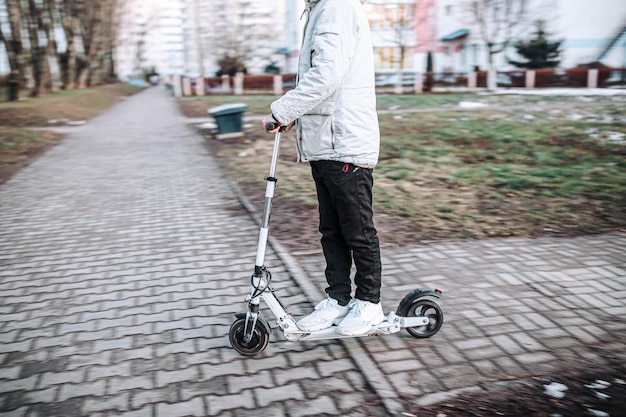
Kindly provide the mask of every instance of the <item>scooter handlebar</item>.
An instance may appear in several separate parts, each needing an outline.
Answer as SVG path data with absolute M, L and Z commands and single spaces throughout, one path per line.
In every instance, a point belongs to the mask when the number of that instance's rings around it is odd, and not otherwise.
M 268 132 L 272 131 L 277 128 L 275 127 L 280 127 L 279 131 L 282 132 L 284 131 L 286 127 L 285 126 L 280 124 L 281 123 L 268 122 L 266 125 L 266 131 Z

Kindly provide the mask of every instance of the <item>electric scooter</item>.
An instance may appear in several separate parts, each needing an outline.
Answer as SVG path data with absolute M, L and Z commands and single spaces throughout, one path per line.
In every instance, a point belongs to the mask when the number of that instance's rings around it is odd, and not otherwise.
M 267 181 L 263 212 L 261 222 L 254 272 L 251 278 L 251 292 L 245 299 L 247 303 L 247 311 L 235 313 L 236 318 L 229 329 L 229 342 L 238 353 L 247 356 L 254 356 L 264 351 L 269 342 L 271 330 L 269 323 L 260 316 L 260 301 L 264 300 L 275 317 L 277 323 L 287 340 L 294 341 L 333 339 L 356 337 L 342 335 L 336 332 L 336 326 L 313 332 L 304 331 L 299 328 L 295 319 L 288 313 L 271 286 L 271 274 L 264 264 L 265 253 L 268 240 L 271 206 L 277 182 L 276 171 L 281 140 L 285 127 L 281 126 L 275 135 L 273 152 L 269 175 L 264 179 Z M 389 313 L 382 322 L 372 327 L 364 336 L 388 335 L 406 329 L 409 334 L 417 338 L 427 338 L 437 334 L 443 323 L 443 312 L 437 301 L 442 297 L 442 291 L 438 289 L 416 289 L 407 294 L 401 301 L 396 310 Z M 267 131 L 272 131 L 278 126 L 269 122 L 266 127 Z

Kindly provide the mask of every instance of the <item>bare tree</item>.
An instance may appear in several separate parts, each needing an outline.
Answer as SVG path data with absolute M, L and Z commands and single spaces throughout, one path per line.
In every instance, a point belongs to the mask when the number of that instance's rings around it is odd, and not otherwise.
M 116 34 L 116 9 L 120 4 L 119 0 L 100 0 L 96 1 L 74 0 L 0 0 L 0 9 L 8 18 L 8 23 L 0 25 L 0 41 L 4 44 L 11 70 L 11 77 L 18 79 L 18 90 L 32 86 L 31 96 L 40 96 L 62 83 L 66 89 L 73 89 L 78 84 L 81 88 L 106 82 L 112 79 L 114 74 L 113 51 Z M 66 51 L 61 54 L 58 50 L 57 36 L 65 37 Z
M 84 53 L 79 62 L 79 70 L 77 80 L 79 89 L 87 88 L 92 69 L 91 67 L 101 41 L 102 17 L 102 12 L 104 8 L 102 2 L 98 1 L 96 2 L 87 2 L 86 7 L 83 2 L 84 12 L 79 15 L 81 31 L 83 41 Z
M 414 17 L 415 13 L 413 4 L 399 4 L 393 9 L 394 15 L 392 18 L 393 23 L 394 41 L 399 51 L 399 55 L 396 59 L 396 63 L 397 77 L 395 89 L 396 93 L 402 93 L 403 89 L 403 70 L 406 65 L 406 60 L 407 52 L 415 48 Z
M 496 71 L 494 59 L 495 55 L 499 54 L 506 50 L 511 44 L 520 38 L 520 31 L 526 29 L 530 18 L 530 14 L 528 4 L 530 0 L 465 0 L 465 4 L 478 28 L 480 36 L 487 48 L 488 54 L 488 89 L 492 90 L 496 90 Z
M 5 4 L 9 22 L 9 33 L 5 34 L 0 26 L 0 40 L 4 43 L 7 53 L 12 76 L 17 78 L 17 93 L 14 98 L 19 100 L 20 96 L 19 93 L 26 84 L 27 80 L 27 59 L 22 39 L 22 31 L 23 17 L 21 2 L 18 0 L 6 0 Z
M 55 29 L 61 27 L 59 16 L 58 4 L 56 0 L 44 0 L 43 4 L 44 10 L 42 21 L 47 40 L 46 53 L 48 65 L 48 69 L 49 83 L 48 87 L 51 91 L 55 91 L 58 89 L 60 80 L 59 75 L 61 65 L 58 48 L 58 44 L 55 35 Z
M 258 31 L 258 21 L 265 21 L 270 22 L 272 11 L 264 8 L 243 6 L 239 4 L 228 4 L 228 8 L 216 12 L 225 17 L 218 20 L 212 28 L 208 40 L 204 47 L 211 48 L 211 52 L 215 57 L 220 69 L 219 73 L 228 73 L 232 75 L 236 72 L 247 71 L 247 69 L 269 58 L 275 52 L 272 46 L 272 36 L 271 31 Z
M 107 0 L 103 13 L 103 26 L 101 47 L 99 57 L 98 76 L 96 81 L 100 84 L 108 82 L 115 79 L 114 50 L 119 27 L 119 23 L 117 19 L 120 16 L 115 12 L 118 6 L 119 0 Z
M 85 49 L 81 70 L 80 69 L 78 80 L 80 89 L 92 85 L 97 85 L 107 82 L 112 75 L 113 67 L 112 61 L 114 28 L 113 21 L 115 15 L 113 9 L 115 5 L 115 0 L 102 0 L 98 2 L 89 2 L 87 6 L 86 12 L 81 20 L 82 26 L 83 42 Z
M 34 81 L 31 93 L 32 97 L 37 97 L 45 95 L 46 91 L 46 84 L 49 84 L 50 76 L 47 61 L 46 47 L 41 46 L 42 35 L 41 31 L 45 29 L 42 14 L 42 9 L 40 9 L 34 0 L 28 0 L 28 9 L 29 13 L 25 14 L 30 43 L 30 50 Z
M 72 0 L 62 0 L 62 25 L 64 32 L 67 45 L 66 50 L 63 56 L 62 75 L 62 82 L 66 90 L 72 90 L 76 87 L 77 59 L 77 49 L 76 40 L 79 30 L 79 21 L 78 16 L 80 12 L 81 2 Z

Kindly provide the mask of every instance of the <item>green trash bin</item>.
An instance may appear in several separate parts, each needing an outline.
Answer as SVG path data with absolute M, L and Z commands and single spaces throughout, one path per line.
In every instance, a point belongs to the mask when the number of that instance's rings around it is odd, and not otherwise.
M 215 107 L 208 110 L 208 113 L 214 117 L 217 126 L 216 135 L 218 138 L 223 137 L 238 136 L 243 134 L 243 115 L 249 106 L 244 103 L 237 103 L 235 104 L 228 104 Z

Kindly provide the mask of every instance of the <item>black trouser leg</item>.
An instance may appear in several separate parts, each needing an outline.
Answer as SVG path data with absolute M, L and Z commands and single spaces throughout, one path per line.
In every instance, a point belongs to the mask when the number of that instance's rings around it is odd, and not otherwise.
M 371 169 L 360 168 L 353 165 L 334 161 L 316 161 L 311 163 L 313 177 L 316 185 L 319 205 L 319 229 L 322 235 L 321 243 L 327 265 L 325 273 L 328 284 L 327 294 L 343 305 L 351 299 L 351 289 L 350 270 L 353 260 L 356 267 L 355 283 L 356 287 L 355 298 L 376 303 L 380 301 L 381 271 L 379 241 L 373 221 L 372 198 L 373 177 Z

